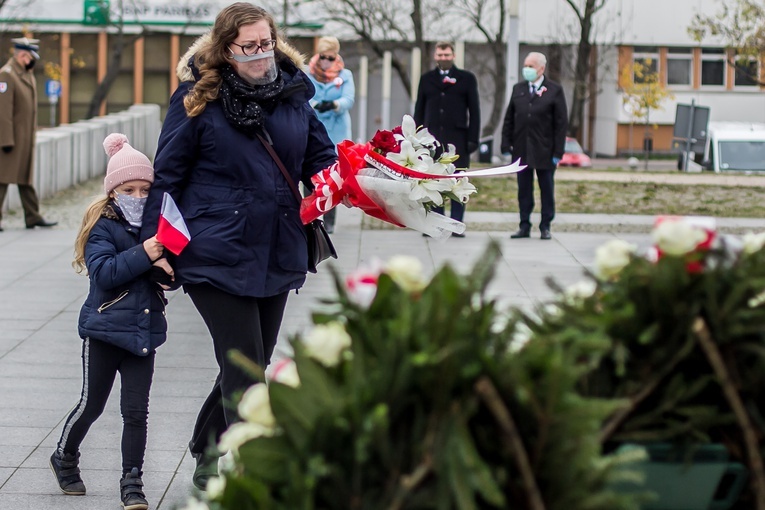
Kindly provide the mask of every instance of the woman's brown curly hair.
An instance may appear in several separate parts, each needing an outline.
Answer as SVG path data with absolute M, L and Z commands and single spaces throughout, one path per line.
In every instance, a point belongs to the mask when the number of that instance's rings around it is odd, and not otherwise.
M 237 37 L 242 26 L 256 23 L 265 19 L 269 25 L 272 39 L 276 40 L 278 49 L 278 35 L 273 17 L 265 10 L 252 4 L 244 2 L 237 2 L 223 9 L 217 16 L 210 34 L 210 43 L 195 54 L 195 63 L 200 74 L 200 78 L 184 99 L 184 105 L 189 117 L 199 116 L 204 110 L 207 103 L 217 99 L 221 83 L 219 69 L 229 62 L 227 55 L 230 51 L 228 47 Z

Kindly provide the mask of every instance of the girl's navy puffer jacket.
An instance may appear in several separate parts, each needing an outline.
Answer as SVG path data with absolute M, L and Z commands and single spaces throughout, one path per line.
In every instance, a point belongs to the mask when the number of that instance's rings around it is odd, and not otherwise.
M 147 356 L 166 340 L 167 325 L 165 315 L 166 300 L 163 291 L 157 283 L 150 281 L 149 274 L 152 263 L 139 240 L 140 229 L 132 226 L 119 215 L 117 205 L 111 204 L 92 229 L 85 248 L 85 260 L 90 282 L 89 294 L 81 309 L 79 320 L 79 333 L 82 338 L 90 338 L 110 343 L 140 356 Z

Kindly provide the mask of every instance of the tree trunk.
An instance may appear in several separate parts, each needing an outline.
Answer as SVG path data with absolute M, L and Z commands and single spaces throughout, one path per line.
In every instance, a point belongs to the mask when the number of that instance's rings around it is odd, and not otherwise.
M 503 115 L 506 108 L 505 100 L 506 92 L 508 85 L 506 81 L 507 62 L 506 45 L 503 41 L 498 39 L 492 42 L 491 46 L 493 51 L 495 63 L 495 73 L 494 80 L 495 86 L 493 104 L 489 118 L 484 124 L 482 131 L 482 136 L 487 136 L 493 134 L 503 119 Z
M 589 75 L 589 67 L 592 45 L 590 42 L 591 22 L 591 17 L 585 16 L 581 21 L 581 35 L 577 50 L 577 57 L 574 80 L 574 91 L 571 112 L 569 122 L 569 134 L 574 137 L 581 139 L 584 116 L 584 106 L 587 96 L 587 87 Z
M 145 30 L 141 33 L 130 37 L 126 39 L 121 26 L 119 26 L 120 31 L 116 37 L 116 42 L 112 49 L 104 78 L 98 85 L 91 99 L 85 118 L 89 119 L 99 115 L 101 105 L 106 99 L 112 86 L 118 77 L 120 72 L 122 56 L 126 47 L 135 43 L 135 41 L 145 36 L 146 32 Z

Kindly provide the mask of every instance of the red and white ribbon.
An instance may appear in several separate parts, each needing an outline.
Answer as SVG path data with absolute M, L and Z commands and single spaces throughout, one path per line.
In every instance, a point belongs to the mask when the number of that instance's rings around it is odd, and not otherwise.
M 343 179 L 340 174 L 338 164 L 335 163 L 319 173 L 312 176 L 311 180 L 315 187 L 316 203 L 316 208 L 322 213 L 326 213 L 338 204 L 333 198 L 340 190 L 343 183 Z

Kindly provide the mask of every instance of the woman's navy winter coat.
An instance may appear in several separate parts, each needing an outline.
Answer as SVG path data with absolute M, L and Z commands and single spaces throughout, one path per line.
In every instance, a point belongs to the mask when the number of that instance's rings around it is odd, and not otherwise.
M 224 115 L 220 100 L 209 102 L 200 116 L 188 117 L 182 101 L 194 83 L 184 81 L 173 95 L 161 133 L 155 163 L 155 178 L 145 210 L 142 239 L 156 233 L 163 193 L 168 192 L 177 204 L 191 235 L 191 241 L 181 254 L 172 261 L 177 284 L 207 282 L 224 291 L 241 296 L 266 297 L 302 287 L 307 269 L 307 252 L 306 237 L 299 215 L 299 203 L 276 164 L 259 139 L 232 127 Z M 334 146 L 308 101 L 315 94 L 309 78 L 289 60 L 279 62 L 285 82 L 283 96 L 265 122 L 265 131 L 295 183 L 309 181 L 312 176 L 337 161 Z
M 79 333 L 82 338 L 91 338 L 118 346 L 140 356 L 146 356 L 166 341 L 165 297 L 162 289 L 148 278 L 152 263 L 139 240 L 139 229 L 132 226 L 114 212 L 118 208 L 113 204 L 107 207 L 107 216 L 100 217 L 91 231 L 85 249 L 85 260 L 90 282 L 89 294 L 81 309 L 79 320 Z

